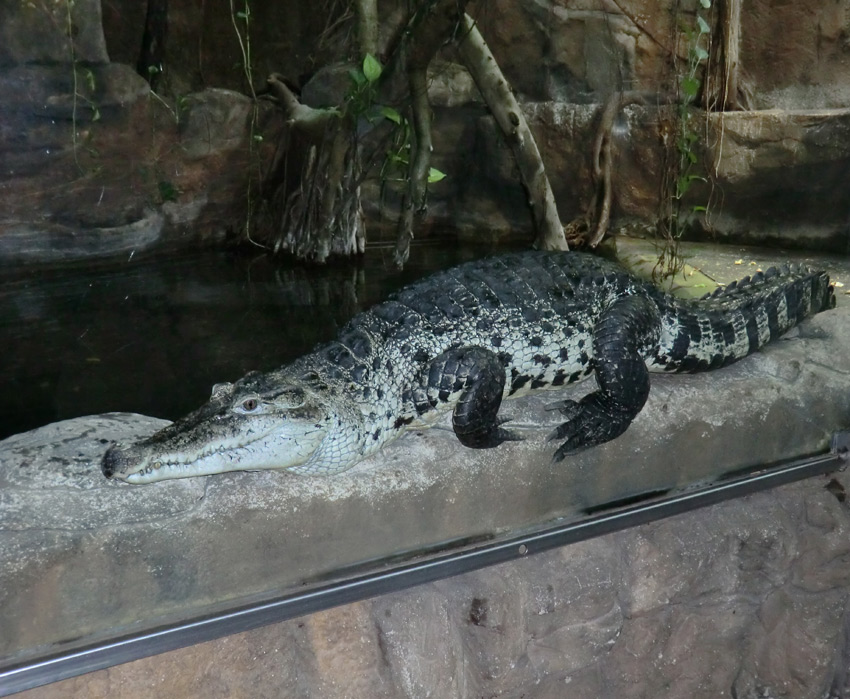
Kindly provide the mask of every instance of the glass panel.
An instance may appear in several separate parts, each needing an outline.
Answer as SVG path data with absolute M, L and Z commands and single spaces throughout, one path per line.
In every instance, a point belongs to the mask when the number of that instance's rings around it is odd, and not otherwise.
M 588 382 L 559 392 L 540 391 L 505 403 L 502 410 L 524 440 L 481 451 L 460 447 L 446 418 L 429 430 L 411 432 L 345 474 L 324 478 L 273 472 L 235 473 L 133 486 L 104 479 L 98 467 L 106 446 L 120 434 L 127 441 L 166 423 L 117 413 L 60 424 L 0 441 L 0 655 L 10 661 L 60 645 L 120 633 L 137 625 L 183 619 L 213 606 L 298 591 L 311 584 L 503 536 L 552 523 L 576 521 L 623 502 L 712 482 L 725 474 L 825 449 L 830 435 L 848 423 L 850 401 L 835 376 L 850 369 L 845 348 L 850 327 L 842 307 L 801 327 L 794 343 L 780 343 L 725 370 L 696 375 L 654 376 L 649 403 L 623 437 L 554 464 L 548 435 L 561 419 L 550 403 L 587 392 Z M 265 260 L 214 254 L 124 264 L 81 273 L 64 270 L 9 280 L 0 291 L 0 342 L 12 350 L 0 380 L 4 429 L 11 433 L 45 422 L 114 409 L 175 418 L 205 400 L 211 385 L 254 368 L 271 369 L 334 335 L 347 318 L 408 280 L 487 250 L 422 247 L 403 276 L 392 271 L 387 250 L 371 248 L 360 267 L 278 268 Z M 686 248 L 693 262 L 721 281 L 792 258 L 827 267 L 836 279 L 850 279 L 847 259 L 695 245 Z
M 850 152 L 849 14 L 834 3 L 815 13 L 803 3 L 674 2 L 632 15 L 614 3 L 576 9 L 563 3 L 505 2 L 490 11 L 452 0 L 382 4 L 376 24 L 367 20 L 374 2 L 168 2 L 164 0 L 7 0 L 0 3 L 0 599 L 0 665 L 261 599 L 291 595 L 327 582 L 568 523 L 648 498 L 689 491 L 736 473 L 826 450 L 831 434 L 850 425 L 848 182 Z M 414 429 L 345 473 L 326 478 L 271 471 L 230 473 L 134 486 L 104 478 L 100 460 L 113 441 L 134 442 L 203 404 L 215 384 L 287 364 L 337 335 L 350 318 L 412 281 L 458 263 L 513 249 L 589 246 L 652 274 L 662 251 L 625 237 L 632 232 L 665 242 L 664 261 L 683 238 L 776 245 L 774 250 L 681 244 L 689 266 L 676 282 L 678 293 L 696 293 L 791 260 L 830 270 L 839 304 L 736 365 L 696 376 L 654 374 L 648 402 L 625 433 L 607 443 L 553 462 L 559 440 L 548 439 L 595 381 L 507 400 L 500 414 L 517 439 L 491 449 L 464 449 L 446 415 L 430 429 Z M 789 295 L 752 321 L 719 329 L 698 317 L 675 336 L 678 346 L 702 342 L 699 361 L 721 364 L 725 355 L 711 347 L 749 346 L 794 309 Z M 526 329 L 534 304 L 516 303 L 514 315 L 526 348 L 542 342 Z M 417 243 L 403 272 L 395 271 L 396 230 Z M 592 428 L 603 433 L 625 410 L 608 402 Z M 612 337 L 648 309 L 630 305 L 610 328 Z M 626 382 L 633 367 L 616 356 L 608 383 Z M 534 387 L 545 375 L 517 370 L 516 389 Z M 331 262 L 327 265 L 289 264 L 272 252 Z M 587 325 L 594 309 L 578 307 L 570 322 Z M 564 346 L 527 362 L 549 367 Z M 375 418 L 367 414 L 360 434 L 379 436 Z M 239 253 L 175 251 L 221 248 L 241 244 Z M 832 256 L 793 252 L 808 247 L 840 253 Z M 578 352 L 584 374 L 600 367 Z M 383 426 L 408 419 L 388 411 Z M 460 240 L 499 242 L 465 247 Z

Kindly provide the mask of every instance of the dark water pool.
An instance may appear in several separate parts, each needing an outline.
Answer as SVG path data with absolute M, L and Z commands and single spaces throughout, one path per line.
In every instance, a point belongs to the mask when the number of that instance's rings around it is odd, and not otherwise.
M 390 291 L 441 268 L 492 252 L 486 247 L 461 247 L 450 244 L 418 246 L 403 273 L 394 269 L 390 247 L 374 247 L 355 263 L 310 268 L 261 255 L 207 252 L 155 260 L 130 260 L 97 269 L 63 269 L 28 271 L 3 270 L 0 286 L 0 439 L 56 420 L 111 411 L 131 411 L 173 420 L 205 401 L 213 383 L 237 378 L 253 369 L 268 370 L 285 363 L 334 336 L 351 316 L 385 297 Z

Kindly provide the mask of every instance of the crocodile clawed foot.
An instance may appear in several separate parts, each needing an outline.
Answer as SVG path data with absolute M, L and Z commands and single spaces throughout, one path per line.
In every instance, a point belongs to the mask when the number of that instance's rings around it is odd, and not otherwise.
M 587 448 L 607 442 L 623 433 L 630 423 L 630 418 L 623 413 L 612 409 L 598 392 L 587 396 L 579 402 L 566 400 L 558 409 L 567 420 L 553 430 L 548 437 L 548 441 L 564 440 L 553 455 L 553 461 L 560 462 L 568 455 L 574 454 Z
M 569 399 L 545 405 L 545 410 L 550 411 L 558 411 L 568 420 L 574 419 L 581 410 L 579 402 Z
M 511 418 L 504 417 L 497 420 L 497 437 L 503 442 L 515 442 L 524 441 L 525 438 L 516 432 L 511 430 L 501 428 L 502 425 L 511 421 Z
M 523 441 L 525 438 L 510 430 L 505 429 L 500 426 L 510 420 L 507 418 L 500 418 L 495 423 L 486 429 L 481 429 L 474 431 L 466 432 L 457 435 L 464 445 L 471 448 L 481 449 L 494 448 L 505 442 L 510 442 Z
M 515 442 L 524 441 L 524 438 L 515 432 L 499 428 L 496 432 L 492 446 L 494 447 L 506 442 Z
M 495 427 L 474 441 L 475 445 L 466 444 L 475 448 L 494 448 L 505 442 L 515 442 L 522 441 L 525 439 L 514 431 L 505 429 L 499 426 L 509 421 L 506 419 L 500 419 Z
M 548 435 L 548 441 L 564 440 L 553 455 L 553 462 L 560 462 L 568 455 L 574 454 L 595 444 L 594 440 L 589 440 L 588 436 L 598 425 L 587 412 L 581 410 L 581 406 L 577 403 L 570 401 L 573 405 L 568 407 L 573 408 L 568 416 L 568 420 L 557 427 Z M 561 410 L 562 414 L 567 410 L 568 406 L 564 406 Z
M 524 441 L 525 437 L 522 436 L 516 432 L 499 428 L 498 432 L 498 436 L 501 442 L 517 442 Z
M 524 438 L 513 432 L 499 428 L 487 434 L 473 436 L 469 435 L 465 435 L 464 445 L 470 448 L 483 449 L 494 448 L 506 442 L 517 441 L 523 441 Z

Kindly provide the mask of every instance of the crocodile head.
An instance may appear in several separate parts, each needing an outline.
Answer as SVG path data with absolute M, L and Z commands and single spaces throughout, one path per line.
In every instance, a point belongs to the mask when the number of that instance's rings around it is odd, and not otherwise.
M 106 477 L 123 480 L 133 484 L 243 470 L 288 469 L 309 473 L 329 470 L 333 463 L 323 465 L 322 447 L 328 433 L 342 424 L 337 411 L 330 408 L 331 397 L 313 382 L 293 379 L 276 372 L 265 374 L 254 372 L 234 383 L 215 384 L 209 401 L 200 408 L 149 437 L 127 447 L 112 446 L 103 457 L 102 470 Z

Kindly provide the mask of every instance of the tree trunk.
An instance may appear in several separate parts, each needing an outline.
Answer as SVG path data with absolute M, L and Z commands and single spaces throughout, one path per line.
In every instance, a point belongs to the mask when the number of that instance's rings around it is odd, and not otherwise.
M 414 225 L 421 219 L 427 208 L 426 201 L 430 156 L 432 148 L 431 129 L 431 110 L 427 92 L 427 67 L 409 70 L 409 82 L 412 99 L 413 135 L 410 150 L 410 162 L 408 174 L 408 185 L 402 199 L 397 228 L 395 256 L 395 265 L 402 267 L 409 257 L 410 244 L 414 236 Z
M 397 227 L 396 261 L 400 266 L 407 260 L 415 226 L 426 208 L 431 150 L 431 111 L 427 93 L 427 67 L 436 53 L 453 35 L 463 34 L 458 46 L 467 67 L 510 144 L 528 194 L 537 233 L 535 245 L 543 249 L 567 249 L 564 233 L 537 146 L 512 92 L 472 20 L 463 13 L 467 0 L 428 0 L 418 6 L 408 22 L 400 28 L 398 38 L 390 42 L 392 53 L 380 78 L 376 104 L 397 104 L 402 93 L 410 99 L 413 125 L 408 163 L 407 180 Z M 313 109 L 301 104 L 278 76 L 269 77 L 269 87 L 285 111 L 292 137 L 302 138 L 304 158 L 299 167 L 297 185 L 278 184 L 273 198 L 274 247 L 320 262 L 332 254 L 346 255 L 362 251 L 365 243 L 364 221 L 359 196 L 359 185 L 363 175 L 356 122 L 358 115 L 348 112 L 348 103 L 335 110 Z M 377 42 L 372 21 L 375 0 L 358 0 L 358 21 L 370 47 Z
M 741 109 L 739 75 L 740 45 L 740 24 L 741 0 L 719 0 L 719 17 L 717 34 L 719 46 L 717 50 L 712 52 L 712 61 L 707 70 L 705 90 L 703 96 L 703 105 L 707 111 L 729 111 Z

